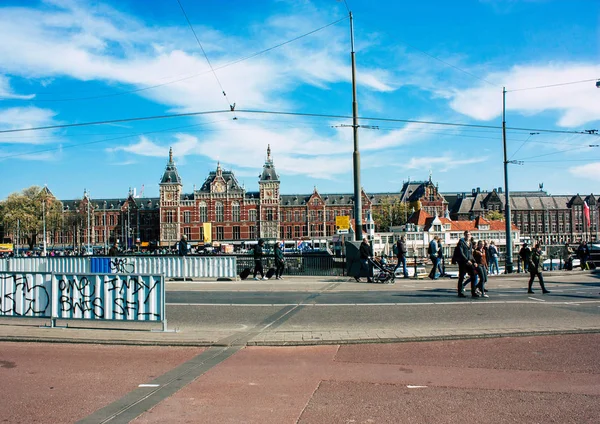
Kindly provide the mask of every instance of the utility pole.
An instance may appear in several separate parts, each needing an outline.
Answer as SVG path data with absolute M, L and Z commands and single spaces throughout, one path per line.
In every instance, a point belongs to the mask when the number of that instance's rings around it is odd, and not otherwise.
M 16 249 L 15 256 L 18 256 L 19 252 L 19 247 L 20 229 L 20 221 L 21 220 L 17 219 L 17 230 L 16 245 Z
M 503 86 L 503 96 L 502 119 L 502 132 L 503 140 L 504 162 L 505 197 L 505 231 L 506 247 L 505 270 L 506 273 L 513 273 L 512 250 L 512 234 L 510 202 L 508 180 L 508 163 L 507 154 L 506 131 L 506 120 L 505 116 L 506 112 L 506 90 Z
M 45 257 L 47 253 L 46 238 L 46 220 L 45 207 L 45 203 L 46 199 L 44 198 L 42 203 L 43 223 L 43 256 Z
M 360 155 L 358 145 L 358 108 L 356 86 L 356 67 L 354 45 L 354 33 L 352 12 L 349 11 L 350 26 L 351 48 L 352 81 L 353 101 L 353 137 L 354 141 L 353 162 L 354 188 L 354 203 L 355 227 L 355 241 L 362 241 L 362 204 L 360 178 Z

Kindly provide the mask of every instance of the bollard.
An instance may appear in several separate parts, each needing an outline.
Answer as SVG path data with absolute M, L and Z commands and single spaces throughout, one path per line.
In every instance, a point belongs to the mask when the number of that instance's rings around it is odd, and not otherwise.
M 413 258 L 414 260 L 414 277 L 415 279 L 418 278 L 417 273 L 417 257 L 415 254 Z

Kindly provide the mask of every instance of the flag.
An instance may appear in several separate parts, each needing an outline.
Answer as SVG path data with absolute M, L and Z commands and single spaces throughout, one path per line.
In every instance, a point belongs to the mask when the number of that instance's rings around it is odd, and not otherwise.
M 586 227 L 589 228 L 590 226 L 590 209 L 586 201 L 584 201 L 583 210 L 586 223 Z

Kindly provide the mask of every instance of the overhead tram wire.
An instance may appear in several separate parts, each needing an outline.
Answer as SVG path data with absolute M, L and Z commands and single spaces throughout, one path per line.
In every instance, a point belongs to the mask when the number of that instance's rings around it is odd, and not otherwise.
M 115 93 L 111 93 L 82 97 L 76 97 L 60 99 L 39 99 L 35 98 L 29 99 L 10 99 L 15 100 L 43 102 L 61 102 L 100 99 L 119 96 L 141 92 L 174 84 L 188 80 L 213 72 L 212 70 L 208 70 L 170 81 L 130 90 L 125 90 Z M 308 36 L 346 20 L 348 17 L 346 16 L 335 21 L 298 36 L 273 46 L 234 60 L 219 66 L 214 67 L 214 71 L 220 70 L 239 63 L 253 58 L 276 49 L 283 46 L 294 42 Z M 34 96 L 48 94 L 50 93 L 33 93 Z M 4 98 L 0 98 L 0 100 L 9 100 Z
M 102 143 L 124 139 L 152 134 L 177 131 L 182 129 L 201 126 L 220 122 L 224 122 L 224 120 L 219 120 L 197 124 L 173 127 L 160 130 L 148 131 L 132 133 L 125 135 L 86 142 L 74 144 L 63 145 L 55 147 L 19 153 L 2 156 L 0 156 L 0 160 L 5 159 L 29 155 L 73 148 L 90 145 Z
M 514 92 L 525 91 L 529 90 L 542 89 L 563 86 L 590 82 L 599 81 L 598 77 L 593 79 L 589 79 L 569 82 L 553 84 L 548 85 L 531 87 L 525 88 L 514 89 L 510 90 L 506 90 L 507 93 Z
M 238 120 L 234 110 L 235 108 L 235 103 L 231 103 L 216 72 L 213 67 L 207 54 L 203 47 L 185 10 L 180 0 L 176 0 L 179 5 L 184 16 L 204 56 L 221 90 L 223 95 L 229 106 L 232 112 L 234 112 L 234 120 Z
M 166 119 L 225 113 L 231 113 L 231 110 L 211 110 L 213 111 L 189 112 L 181 113 L 128 118 L 67 124 L 61 124 L 37 127 L 9 129 L 5 130 L 0 130 L 0 134 L 66 128 L 129 122 Z M 468 128 L 502 129 L 501 126 L 477 124 L 456 123 L 435 121 L 427 121 L 403 119 L 391 118 L 365 117 L 358 117 L 362 120 L 385 122 L 398 122 Z M 258 110 L 251 110 L 241 109 L 236 111 L 241 113 L 307 117 L 314 117 L 352 120 L 352 116 L 327 114 L 293 112 Z M 556 130 L 548 129 L 507 127 L 506 130 L 516 131 L 537 132 L 567 134 L 579 134 L 600 137 L 600 134 L 583 131 Z

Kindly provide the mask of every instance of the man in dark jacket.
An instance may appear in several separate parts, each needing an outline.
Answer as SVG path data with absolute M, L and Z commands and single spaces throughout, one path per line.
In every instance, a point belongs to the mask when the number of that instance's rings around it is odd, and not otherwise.
M 372 258 L 373 254 L 371 247 L 368 241 L 367 237 L 365 237 L 362 242 L 359 248 L 360 259 L 361 267 L 360 273 L 362 273 L 364 269 L 367 274 L 367 282 L 372 283 L 373 281 L 371 276 L 372 274 L 371 268 L 369 262 L 369 258 Z M 360 276 L 356 276 L 355 278 L 357 282 L 360 282 Z
M 181 256 L 186 256 L 188 253 L 188 248 L 187 237 L 183 234 L 178 244 L 178 255 Z
M 523 243 L 522 247 L 519 252 L 519 256 L 523 264 L 523 272 L 528 272 L 529 270 L 529 266 L 531 254 L 531 251 L 527 244 L 528 243 Z
M 111 247 L 108 252 L 108 256 L 113 257 L 115 257 L 119 255 L 118 243 L 116 241 Z
M 435 236 L 430 242 L 428 248 L 428 254 L 430 259 L 432 263 L 432 268 L 429 274 L 429 278 L 434 280 L 439 278 L 438 273 L 437 275 L 438 269 L 438 245 L 437 241 L 439 236 Z
M 396 247 L 397 252 L 396 253 L 397 260 L 397 264 L 394 270 L 394 273 L 402 264 L 403 270 L 403 274 L 404 278 L 408 278 L 408 273 L 406 263 L 407 246 L 406 245 L 405 237 L 403 234 L 397 242 Z
M 276 267 L 276 271 L 275 276 L 277 280 L 281 280 L 283 278 L 282 275 L 285 266 L 285 262 L 284 255 L 282 250 L 281 245 L 279 242 L 275 242 L 274 249 L 275 263 Z
M 264 276 L 262 261 L 263 253 L 264 239 L 259 239 L 257 244 L 254 249 L 254 253 L 253 255 L 255 264 L 254 271 L 254 276 L 253 274 L 255 280 L 260 280 L 257 277 L 257 273 L 261 273 L 261 279 L 266 280 L 268 279 Z
M 468 274 L 471 280 L 471 293 L 472 297 L 479 297 L 475 291 L 477 282 L 474 270 L 474 258 L 471 250 L 470 241 L 470 231 L 464 231 L 464 237 L 459 240 L 458 245 L 458 255 L 457 260 L 459 267 L 458 283 L 457 284 L 458 297 L 466 297 L 464 293 L 463 283 L 464 277 Z

